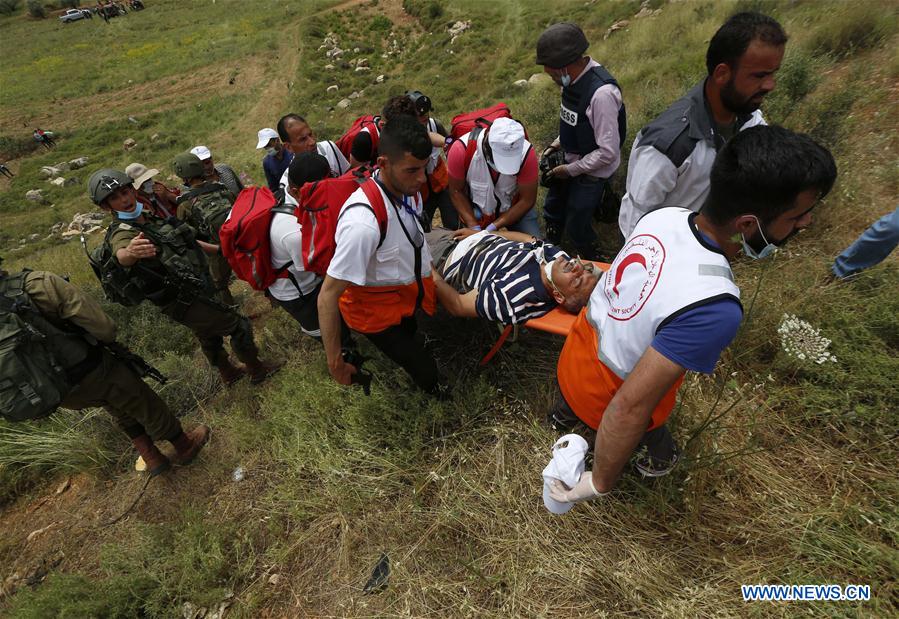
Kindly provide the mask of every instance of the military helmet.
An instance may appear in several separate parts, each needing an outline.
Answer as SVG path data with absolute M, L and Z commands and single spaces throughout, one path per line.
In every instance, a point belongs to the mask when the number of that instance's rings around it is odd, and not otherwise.
M 176 174 L 181 178 L 185 180 L 198 177 L 205 177 L 205 171 L 201 160 L 194 154 L 187 151 L 176 156 L 173 162 L 173 168 Z
M 90 176 L 88 183 L 88 190 L 90 198 L 95 204 L 100 205 L 105 199 L 119 188 L 123 186 L 131 186 L 133 181 L 128 175 L 121 171 L 107 168 L 102 168 Z

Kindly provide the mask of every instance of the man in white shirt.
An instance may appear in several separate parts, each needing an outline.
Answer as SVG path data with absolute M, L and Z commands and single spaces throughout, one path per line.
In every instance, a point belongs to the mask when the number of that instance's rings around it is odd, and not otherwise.
M 292 207 L 280 209 L 276 206 L 273 210 L 270 232 L 271 261 L 273 269 L 279 270 L 285 267 L 286 278 L 278 278 L 268 289 L 269 296 L 299 323 L 303 333 L 321 341 L 318 316 L 317 301 L 323 279 L 319 275 L 304 270 L 302 252 L 302 229 Z M 287 171 L 287 185 L 284 192 L 296 203 L 304 183 L 318 181 L 331 175 L 328 161 L 316 152 L 305 152 L 294 157 Z M 348 329 L 342 325 L 342 342 L 345 348 L 353 343 Z
M 415 314 L 419 308 L 432 315 L 436 308 L 436 295 L 431 270 L 431 259 L 419 218 L 422 210 L 419 188 L 425 180 L 425 169 L 430 159 L 431 143 L 425 127 L 414 118 L 401 115 L 385 124 L 380 136 L 378 163 L 379 170 L 370 182 L 376 184 L 381 204 L 372 204 L 362 187 L 351 195 L 342 208 L 335 235 L 335 251 L 318 299 L 320 325 L 330 373 L 339 384 L 349 385 L 357 368 L 342 359 L 340 341 L 340 317 L 353 330 L 362 333 L 387 356 L 403 368 L 422 391 L 439 396 L 441 392 L 436 362 L 417 333 Z M 386 227 L 381 225 L 375 211 L 381 207 L 386 211 Z

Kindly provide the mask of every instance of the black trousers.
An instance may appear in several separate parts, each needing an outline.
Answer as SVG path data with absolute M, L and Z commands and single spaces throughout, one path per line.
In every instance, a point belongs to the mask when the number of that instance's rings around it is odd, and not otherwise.
M 401 323 L 380 332 L 365 335 L 379 350 L 405 370 L 419 388 L 428 393 L 434 394 L 439 392 L 439 380 L 436 362 L 433 356 L 424 346 L 423 338 L 417 335 L 417 324 L 415 316 L 403 318 Z
M 318 298 L 322 284 L 320 283 L 312 292 L 292 300 L 284 301 L 271 297 L 274 301 L 299 323 L 302 331 L 307 335 L 321 342 L 321 336 L 317 305 Z M 341 342 L 343 348 L 356 347 L 351 334 L 341 315 Z

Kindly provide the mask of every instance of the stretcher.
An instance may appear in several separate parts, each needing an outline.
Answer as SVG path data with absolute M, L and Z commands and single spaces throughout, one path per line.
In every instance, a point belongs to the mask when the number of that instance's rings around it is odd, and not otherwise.
M 568 312 L 561 307 L 556 307 L 545 315 L 538 318 L 531 319 L 523 323 L 523 327 L 566 337 L 574 323 L 577 316 Z M 518 325 L 506 325 L 499 337 L 493 346 L 481 360 L 479 366 L 486 366 L 503 346 L 513 332 L 517 338 Z M 594 266 L 605 272 L 610 268 L 610 264 L 593 261 Z

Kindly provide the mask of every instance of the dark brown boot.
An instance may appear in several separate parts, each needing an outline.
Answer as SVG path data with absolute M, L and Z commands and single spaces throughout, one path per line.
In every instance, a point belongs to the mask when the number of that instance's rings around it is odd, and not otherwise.
M 170 468 L 170 461 L 165 455 L 161 453 L 147 434 L 144 434 L 132 439 L 133 444 L 141 457 L 143 458 L 147 471 L 151 477 L 161 474 Z
M 189 431 L 183 432 L 176 438 L 170 441 L 176 450 L 176 454 L 172 459 L 173 464 L 184 466 L 190 464 L 196 457 L 204 445 L 208 442 L 210 435 L 210 428 L 205 425 L 198 425 Z
M 257 384 L 261 383 L 271 376 L 278 372 L 283 366 L 283 362 L 269 362 L 261 361 L 258 357 L 252 361 L 246 363 L 246 368 L 250 376 L 250 383 Z
M 216 367 L 220 373 L 221 379 L 225 386 L 231 386 L 246 375 L 246 371 L 244 367 L 234 365 L 229 358 L 225 357 L 225 359 L 217 364 Z

